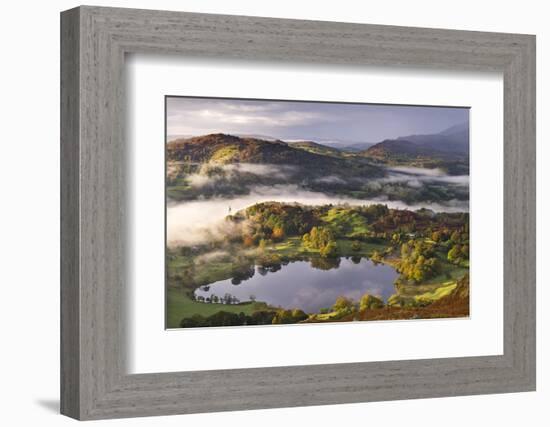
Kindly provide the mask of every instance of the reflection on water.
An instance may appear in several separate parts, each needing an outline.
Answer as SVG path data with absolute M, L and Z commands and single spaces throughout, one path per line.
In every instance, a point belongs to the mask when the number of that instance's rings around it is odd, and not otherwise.
M 279 306 L 283 308 L 298 308 L 310 313 L 317 312 L 322 308 L 327 308 L 333 305 L 337 297 L 342 295 L 352 299 L 358 301 L 363 294 L 367 293 L 380 297 L 385 300 L 391 295 L 395 293 L 394 282 L 399 275 L 392 267 L 381 264 L 374 264 L 371 260 L 355 257 L 351 259 L 341 259 L 331 260 L 316 258 L 310 262 L 304 261 L 298 261 L 281 266 L 266 268 L 257 266 L 246 279 L 230 279 L 217 282 L 200 288 L 195 291 L 196 298 L 212 298 L 213 295 L 219 299 L 228 298 L 242 302 L 253 300 L 262 301 L 274 306 Z

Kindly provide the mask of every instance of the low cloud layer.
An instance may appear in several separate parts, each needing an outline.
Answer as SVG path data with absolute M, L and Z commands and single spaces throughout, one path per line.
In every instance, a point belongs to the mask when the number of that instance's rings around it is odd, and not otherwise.
M 441 183 L 465 187 L 469 187 L 469 175 L 464 175 L 454 176 L 445 174 L 445 172 L 440 169 L 433 169 L 410 167 L 392 167 L 387 168 L 388 174 L 386 177 L 369 182 L 369 186 L 374 189 L 378 189 L 382 188 L 383 184 L 391 183 L 404 183 L 410 187 L 415 188 L 421 188 L 424 184 L 433 183 Z
M 314 181 L 321 183 L 336 184 L 345 184 L 346 182 L 344 179 L 338 176 L 334 175 L 330 175 L 328 176 L 319 178 Z
M 245 174 L 249 174 L 261 177 L 268 177 L 283 180 L 290 179 L 296 171 L 295 167 L 288 165 L 260 164 L 245 163 L 232 163 L 234 164 L 220 165 L 205 164 L 198 173 L 187 175 L 186 178 L 192 188 L 202 188 L 206 186 L 214 186 L 224 182 L 229 182 L 240 177 Z
M 468 212 L 468 201 L 451 200 L 445 203 L 420 203 L 412 205 L 408 205 L 404 202 L 379 198 L 365 200 L 346 197 L 329 196 L 323 193 L 304 190 L 295 185 L 275 185 L 273 186 L 260 186 L 254 187 L 249 195 L 230 199 L 217 198 L 187 202 L 175 203 L 168 206 L 167 211 L 167 241 L 169 246 L 192 245 L 202 244 L 214 240 L 218 240 L 226 236 L 240 233 L 241 227 L 225 220 L 226 216 L 257 203 L 270 201 L 311 205 L 340 204 L 356 205 L 386 204 L 389 208 L 414 210 L 425 208 L 440 212 Z
M 396 172 L 402 174 L 412 175 L 427 176 L 431 176 L 435 177 L 440 176 L 444 176 L 445 172 L 438 168 L 431 168 L 433 169 L 416 167 L 406 166 L 396 166 L 394 167 L 388 167 L 387 170 L 391 172 Z

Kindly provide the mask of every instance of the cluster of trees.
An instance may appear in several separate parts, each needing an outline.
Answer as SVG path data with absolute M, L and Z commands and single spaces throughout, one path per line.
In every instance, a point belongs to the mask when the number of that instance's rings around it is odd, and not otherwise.
M 287 204 L 275 202 L 267 202 L 254 205 L 241 212 L 228 216 L 228 220 L 236 222 L 247 220 L 247 226 L 243 228 L 242 240 L 243 244 L 248 247 L 258 246 L 263 249 L 268 242 L 274 242 L 281 241 L 290 236 L 300 236 L 311 233 L 314 228 L 322 229 L 327 227 L 322 227 L 324 214 L 333 209 L 333 205 L 311 207 L 294 204 Z M 373 205 L 362 207 L 344 207 L 346 217 L 350 218 L 354 215 L 360 216 L 366 224 L 379 220 L 392 212 L 384 205 Z M 368 242 L 379 242 L 387 237 L 386 232 L 378 232 L 371 230 L 367 230 L 354 236 L 356 240 Z M 330 245 L 326 244 L 319 245 L 316 249 L 320 250 L 325 246 L 329 245 L 324 251 L 326 256 L 334 256 L 330 253 L 337 248 L 335 243 Z M 340 230 L 333 229 L 332 234 L 336 231 L 340 234 Z M 311 247 L 316 247 L 315 242 Z
M 301 236 L 306 247 L 319 250 L 322 257 L 333 257 L 338 256 L 337 238 L 353 239 L 352 250 L 359 251 L 361 242 L 372 243 L 390 242 L 396 248 L 412 239 L 424 238 L 432 240 L 449 251 L 457 243 L 461 248 L 454 251 L 452 257 L 456 256 L 468 242 L 469 236 L 468 224 L 469 218 L 467 213 L 435 213 L 426 209 L 416 211 L 393 209 L 381 204 L 361 207 L 324 205 L 312 207 L 293 204 L 271 202 L 256 204 L 228 218 L 237 221 L 247 220 L 242 237 L 243 245 L 250 247 L 266 248 L 267 243 L 281 241 L 290 236 Z
M 374 225 L 375 230 L 380 231 L 400 230 L 405 233 L 416 231 L 417 225 L 416 223 L 417 215 L 414 211 L 404 210 L 396 210 L 392 209 L 378 219 Z
M 431 232 L 427 237 L 429 237 L 435 242 L 441 244 L 448 244 L 467 243 L 469 240 L 469 228 L 467 223 L 463 226 L 458 228 L 452 229 L 445 227 L 439 229 Z
M 401 274 L 405 278 L 416 282 L 420 282 L 436 275 L 439 269 L 439 264 L 438 260 L 435 256 L 433 245 L 422 240 L 411 240 L 401 245 L 401 258 L 397 265 L 397 269 Z
M 341 262 L 340 257 L 327 258 L 319 257 L 313 257 L 309 260 L 311 266 L 316 269 L 327 271 L 333 269 L 339 268 Z
M 344 296 L 339 296 L 336 300 L 332 308 L 334 312 L 335 311 L 337 312 L 348 311 L 353 311 L 355 308 L 355 304 L 353 300 Z
M 214 294 L 206 297 L 202 295 L 195 296 L 195 300 L 199 302 L 217 304 L 227 304 L 225 305 L 239 304 L 240 300 L 236 297 L 228 293 L 227 292 L 224 296 L 220 297 Z M 202 288 L 204 291 L 208 291 L 210 287 L 206 286 Z
M 455 264 L 461 264 L 465 261 L 469 260 L 469 244 L 462 244 L 456 243 L 458 244 L 454 244 L 448 252 L 447 257 L 448 261 Z
M 358 208 L 361 215 L 371 222 L 388 214 L 390 210 L 387 205 L 379 204 L 364 206 Z
M 293 324 L 305 321 L 310 316 L 301 309 L 266 309 L 255 311 L 249 315 L 245 314 L 244 312 L 234 313 L 222 310 L 210 316 L 206 316 L 198 314 L 182 319 L 180 323 L 180 327 L 185 328 L 215 326 L 267 325 L 268 324 Z M 384 302 L 380 299 L 368 293 L 362 296 L 358 302 L 344 296 L 339 296 L 332 307 L 318 310 L 321 314 L 324 313 L 335 312 L 337 318 L 351 314 L 362 312 L 366 310 L 382 308 L 385 306 Z M 219 298 L 214 295 L 206 299 L 209 301 L 227 304 L 232 304 L 233 298 L 227 293 L 223 298 Z M 250 300 L 255 301 L 255 297 L 251 295 Z
M 248 208 L 241 214 L 243 219 L 248 219 L 248 226 L 243 238 L 243 243 L 249 246 L 256 245 L 260 245 L 262 240 L 264 240 L 264 246 L 266 240 L 275 241 L 281 241 L 287 236 L 300 235 L 309 230 L 315 225 L 317 220 L 311 208 L 303 206 L 271 202 L 256 204 Z M 235 215 L 231 219 L 239 221 L 239 216 Z
M 432 234 L 445 240 L 449 239 L 452 234 L 457 231 L 461 234 L 468 235 L 468 227 L 469 215 L 466 213 L 435 213 L 426 209 L 422 209 L 415 211 L 389 209 L 387 213 L 377 219 L 372 225 L 373 230 L 378 233 L 385 233 L 393 239 L 401 242 L 412 235 L 418 237 L 422 236 L 428 238 L 432 238 Z
M 254 264 L 249 263 L 242 259 L 239 259 L 236 265 L 233 266 L 232 271 L 232 284 L 237 285 L 243 281 L 253 277 L 255 273 Z
M 231 326 L 254 325 L 281 324 L 288 324 L 297 323 L 308 318 L 307 314 L 300 309 L 288 310 L 281 309 L 279 310 L 260 310 L 248 315 L 243 312 L 237 313 L 228 312 L 223 310 L 209 316 L 205 316 L 197 314 L 187 318 L 183 318 L 180 323 L 180 327 L 184 328 L 218 326 Z
M 338 249 L 337 244 L 331 231 L 326 227 L 318 227 L 314 226 L 309 233 L 305 233 L 302 238 L 302 242 L 306 247 L 319 250 L 319 254 L 324 258 L 333 258 L 338 256 Z
M 299 309 L 292 310 L 278 310 L 272 320 L 272 324 L 291 324 L 300 322 L 307 319 L 309 316 L 303 311 Z
M 371 309 L 383 308 L 385 306 L 384 302 L 380 299 L 374 296 L 369 294 L 366 294 L 361 297 L 359 304 L 359 309 L 362 311 L 366 310 Z
M 280 270 L 282 264 L 288 262 L 277 254 L 262 253 L 256 260 L 256 264 L 260 266 L 265 272 L 274 272 Z
M 332 312 L 336 314 L 332 318 L 336 319 L 344 316 L 361 312 L 372 309 L 377 309 L 385 307 L 385 303 L 381 299 L 370 294 L 367 293 L 362 296 L 358 302 L 357 302 L 350 298 L 343 296 L 339 296 L 331 308 L 324 308 L 319 311 L 322 314 L 326 314 Z
M 447 260 L 454 264 L 460 265 L 469 260 L 469 241 L 468 224 L 466 224 L 463 230 L 455 230 L 450 236 L 447 243 L 449 248 L 447 255 Z
M 253 325 L 261 325 L 272 324 L 273 319 L 275 316 L 276 312 L 272 311 L 257 311 L 248 316 L 242 312 L 238 313 L 233 313 L 225 311 L 220 311 L 210 316 L 205 316 L 197 314 L 187 318 L 183 318 L 180 323 L 180 327 L 184 328 L 218 326 L 230 326 Z
M 353 312 L 358 310 L 362 311 L 370 309 L 374 309 L 381 308 L 385 306 L 384 302 L 379 298 L 372 295 L 366 292 L 360 299 L 358 303 L 355 302 L 351 299 L 343 296 L 339 296 L 336 300 L 332 308 L 336 312 Z
M 370 258 L 372 262 L 376 265 L 381 262 L 382 262 L 383 258 L 383 256 L 379 251 L 375 250 L 370 254 Z
M 319 310 L 319 315 L 329 315 L 329 317 L 320 317 L 321 321 L 331 320 L 338 320 L 347 317 L 351 317 L 356 320 L 360 319 L 361 314 L 363 314 L 368 310 L 384 308 L 385 304 L 383 300 L 366 292 L 357 302 L 352 299 L 344 296 L 339 296 L 331 308 L 323 308 Z M 315 320 L 319 321 L 315 314 L 313 316 Z

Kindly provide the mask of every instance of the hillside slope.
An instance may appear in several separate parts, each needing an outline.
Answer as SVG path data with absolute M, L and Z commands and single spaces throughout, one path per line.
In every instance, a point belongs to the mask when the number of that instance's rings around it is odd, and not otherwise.
M 291 145 L 279 140 L 268 141 L 250 137 L 241 137 L 224 134 L 210 134 L 202 136 L 172 141 L 167 144 L 166 154 L 168 162 L 204 163 L 224 165 L 234 163 L 247 163 L 281 165 L 298 166 L 304 173 L 320 176 L 328 174 L 334 174 L 347 176 L 378 177 L 384 174 L 380 167 L 373 165 L 361 158 L 353 159 L 340 158 L 332 154 L 332 150 L 328 148 L 321 150 L 322 145 L 308 142 L 307 146 L 300 147 Z M 313 144 L 318 145 L 318 152 L 312 151 Z
M 321 144 L 311 141 L 294 141 L 288 143 L 289 146 L 317 154 L 326 155 L 337 157 L 342 157 L 343 155 L 342 151 L 330 146 Z
M 422 157 L 444 160 L 451 160 L 464 158 L 468 156 L 469 150 L 469 130 L 467 124 L 460 124 L 447 129 L 437 134 L 403 136 L 395 139 L 388 139 L 376 144 L 359 154 L 382 160 L 400 159 Z

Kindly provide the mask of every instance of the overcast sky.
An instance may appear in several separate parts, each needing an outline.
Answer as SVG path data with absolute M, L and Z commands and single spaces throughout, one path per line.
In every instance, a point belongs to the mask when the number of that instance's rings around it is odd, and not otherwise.
M 276 101 L 235 100 L 196 98 L 171 97 L 167 99 L 167 136 L 186 135 L 194 136 L 214 133 L 263 135 L 285 140 L 310 140 L 324 142 L 378 142 L 387 139 L 416 134 L 427 134 L 440 132 L 454 125 L 467 122 L 469 110 L 465 108 L 404 106 Z

